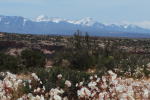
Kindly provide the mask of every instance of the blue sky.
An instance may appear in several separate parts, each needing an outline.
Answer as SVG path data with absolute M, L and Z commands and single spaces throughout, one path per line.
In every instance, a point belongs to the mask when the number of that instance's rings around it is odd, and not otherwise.
M 45 15 L 48 17 L 61 17 L 71 19 L 82 19 L 87 17 L 91 17 L 96 20 L 100 22 L 107 23 L 112 23 L 126 21 L 133 22 L 150 21 L 150 0 L 0 0 L 0 15 L 16 16 L 14 15 L 24 16 L 30 19 L 34 19 L 36 17 L 40 15 Z

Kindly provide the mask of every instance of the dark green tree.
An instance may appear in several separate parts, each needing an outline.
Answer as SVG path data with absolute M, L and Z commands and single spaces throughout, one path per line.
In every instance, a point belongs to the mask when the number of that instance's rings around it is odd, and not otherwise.
M 85 32 L 85 40 L 88 48 L 89 50 L 90 44 L 90 40 L 89 36 L 87 32 Z
M 6 61 L 7 55 L 3 52 L 1 50 L 0 55 L 0 66 L 4 65 L 4 64 Z
M 83 43 L 82 40 L 82 32 L 78 30 L 76 30 L 78 31 L 74 33 L 74 37 L 75 43 L 74 44 L 76 49 L 80 49 L 81 48 L 83 44 L 81 43 Z
M 45 58 L 37 52 L 31 50 L 25 49 L 27 50 L 23 50 L 21 53 L 21 59 L 23 60 L 22 63 L 24 65 L 28 68 L 40 67 L 44 68 L 44 67 L 46 63 Z
M 7 58 L 5 64 L 4 63 L 3 68 L 10 71 L 11 72 L 16 74 L 18 71 L 22 69 L 20 57 L 19 59 L 19 55 L 18 57 L 10 56 L 8 57 Z

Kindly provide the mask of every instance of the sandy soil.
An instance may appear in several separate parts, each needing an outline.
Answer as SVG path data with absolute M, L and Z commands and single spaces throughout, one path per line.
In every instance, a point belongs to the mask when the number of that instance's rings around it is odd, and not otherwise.
M 48 50 L 44 49 L 41 49 L 41 52 L 42 50 L 44 54 L 52 54 L 53 52 L 52 50 L 52 52 Z
M 46 66 L 45 64 L 46 68 L 51 68 L 53 63 L 51 62 L 53 61 L 48 60 L 50 61 L 46 61 Z
M 22 79 L 29 80 L 30 79 L 30 75 L 20 74 L 21 75 L 16 75 L 17 79 Z
M 15 56 L 17 55 L 13 52 L 17 51 L 20 56 L 21 53 L 23 49 L 24 51 L 24 48 L 19 49 L 13 48 L 11 50 L 10 48 L 10 52 L 9 50 L 6 54 L 9 54 L 13 56 Z

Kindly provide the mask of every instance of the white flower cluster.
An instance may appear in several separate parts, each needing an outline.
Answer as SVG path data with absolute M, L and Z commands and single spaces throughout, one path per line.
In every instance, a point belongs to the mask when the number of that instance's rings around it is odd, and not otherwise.
M 69 88 L 71 86 L 71 82 L 67 80 L 66 79 L 65 83 Z
M 91 80 L 86 87 L 83 85 L 88 83 L 84 83 L 85 80 L 76 84 L 76 87 L 80 89 L 77 91 L 77 95 L 79 100 L 150 100 L 150 85 L 149 81 L 145 81 L 144 79 L 139 81 L 138 79 L 136 80 L 131 79 L 133 78 L 124 79 L 120 77 L 118 78 L 116 74 L 114 72 L 110 71 L 108 71 L 108 75 L 104 76 L 101 78 L 96 75 L 90 77 Z M 35 73 L 32 73 L 31 76 L 32 80 L 27 80 L 25 81 L 29 83 L 29 89 L 30 87 L 33 91 L 31 93 L 25 94 L 21 94 L 22 87 L 27 85 L 21 79 L 17 79 L 16 76 L 8 72 L 4 73 L 2 71 L 1 75 L 5 76 L 5 77 L 2 82 L 2 80 L 0 80 L 0 100 L 48 100 L 68 100 L 69 94 L 69 87 L 71 87 L 71 82 L 68 80 L 65 81 L 65 85 L 66 85 L 65 89 L 62 89 L 58 87 L 56 88 L 52 88 L 49 93 L 44 94 L 45 88 L 44 86 L 41 88 L 37 86 L 34 86 L 34 84 L 35 80 L 38 84 L 43 84 Z M 63 97 L 63 95 L 65 91 L 63 90 L 66 90 L 68 95 L 68 97 Z M 62 76 L 61 74 L 58 76 L 59 81 Z
M 59 80 L 60 78 L 61 80 L 62 75 L 60 74 L 57 76 Z
M 60 95 L 62 95 L 65 91 L 64 90 L 59 88 L 60 87 L 58 87 L 54 89 L 52 88 L 49 93 L 50 97 L 50 100 L 63 100 L 61 99 L 65 100 L 69 100 L 68 99 L 67 97 L 62 98 Z M 65 81 L 66 89 L 65 90 L 69 91 L 68 88 L 69 87 L 71 87 L 71 82 L 67 80 Z M 62 75 L 60 74 L 56 77 L 58 77 L 58 81 L 61 79 Z
M 136 81 L 132 79 L 125 79 L 117 78 L 117 75 L 111 71 L 108 71 L 108 75 L 107 76 L 103 76 L 101 80 L 97 75 L 93 76 L 90 77 L 91 81 L 88 85 L 89 86 L 84 86 L 76 84 L 76 85 L 81 89 L 77 91 L 78 97 L 79 99 L 84 100 L 88 100 L 86 99 L 93 100 L 126 100 L 133 100 L 137 99 L 148 100 L 150 99 L 150 83 L 143 80 L 144 81 L 140 81 L 136 80 Z
M 50 100 L 54 100 L 52 99 L 57 100 L 62 100 L 62 98 L 63 97 L 59 96 L 59 94 L 63 94 L 65 92 L 63 91 L 65 90 L 56 88 L 54 89 L 52 88 L 49 93 L 50 95 Z M 63 100 L 67 100 L 67 97 L 64 97 Z
M 39 96 L 40 95 L 33 96 L 33 94 L 31 93 L 29 93 L 26 98 L 19 98 L 19 100 L 29 99 L 30 100 L 44 100 L 44 96 L 43 95 Z
M 6 77 L 2 80 L 4 81 L 0 80 L 0 100 L 11 100 L 9 99 L 13 100 L 17 99 L 18 100 L 29 100 L 27 99 L 34 100 L 44 100 L 44 96 L 41 94 L 44 92 L 45 88 L 43 85 L 43 88 L 39 88 L 39 87 L 36 89 L 34 89 L 34 92 L 38 92 L 39 95 L 33 96 L 33 94 L 31 93 L 27 94 L 29 95 L 21 94 L 22 93 L 21 89 L 22 91 L 22 86 L 26 86 L 25 81 L 24 83 L 21 79 L 17 79 L 16 76 L 16 75 L 9 73 L 11 72 L 7 72 L 5 73 L 1 72 L 0 74 Z M 34 74 L 36 73 L 32 73 L 31 76 L 36 80 L 40 81 L 41 85 L 42 83 L 39 78 Z M 28 81 L 30 85 L 31 84 L 31 80 L 27 80 L 27 83 Z M 30 88 L 33 86 L 29 85 Z
M 4 80 L 2 80 L 4 81 L 0 80 L 0 99 L 3 100 L 8 99 L 12 99 L 12 97 L 14 93 L 15 90 L 17 95 L 18 94 L 19 95 L 20 94 L 19 91 L 17 91 L 20 87 L 21 89 L 22 84 L 22 80 L 19 79 L 19 80 L 16 79 L 16 75 L 14 75 L 8 72 L 5 73 L 1 72 L 1 75 L 5 76 Z

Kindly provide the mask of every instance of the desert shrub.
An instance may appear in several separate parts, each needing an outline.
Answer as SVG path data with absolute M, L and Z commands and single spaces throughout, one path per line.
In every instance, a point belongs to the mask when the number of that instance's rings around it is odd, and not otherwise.
M 120 68 L 121 73 L 117 73 L 119 74 L 124 73 L 125 74 L 129 72 L 130 70 L 131 74 L 130 77 L 139 78 L 143 77 L 143 75 L 147 77 L 149 76 L 149 70 L 147 66 L 147 64 L 150 62 L 147 60 L 149 56 L 141 55 L 131 55 L 126 59 L 121 60 L 119 64 L 118 65 Z M 142 67 L 143 66 L 145 67 Z
M 0 56 L 1 54 L 0 59 L 0 70 L 3 71 L 9 71 L 16 74 L 18 71 L 22 70 L 22 66 L 19 65 L 21 65 L 21 61 L 19 56 L 16 57 L 12 56 L 5 56 L 7 55 L 2 52 L 0 52 Z
M 68 67 L 72 69 L 85 70 L 92 67 L 96 64 L 96 57 L 93 55 L 92 54 L 90 50 L 89 49 L 90 43 L 88 33 L 86 33 L 85 37 L 82 36 L 82 32 L 81 32 L 78 30 L 74 35 L 74 41 L 75 39 L 73 46 L 71 47 L 67 47 L 65 48 L 61 51 L 57 53 L 53 60 L 54 61 L 54 65 L 58 65 L 57 66 L 62 64 L 63 59 L 68 61 L 69 63 L 70 64 L 66 67 Z M 86 42 L 86 44 L 84 44 L 84 43 L 84 38 Z
M 77 50 L 72 54 L 68 60 L 70 63 L 69 67 L 73 69 L 85 70 L 89 68 L 92 68 L 93 65 L 95 65 L 95 57 L 89 53 L 89 51 L 85 49 L 81 49 L 83 50 Z
M 10 56 L 8 57 L 7 58 L 5 64 L 4 63 L 3 68 L 9 70 L 11 72 L 16 74 L 18 71 L 22 70 L 22 66 L 20 66 L 21 62 L 22 61 L 18 58 L 20 57 L 16 57 Z
M 119 71 L 116 72 L 117 76 L 119 77 L 124 76 L 124 72 L 119 70 Z
M 78 93 L 76 93 L 77 89 L 76 86 L 75 88 L 76 83 L 83 81 L 84 81 L 85 84 L 88 84 L 89 80 L 90 82 L 89 78 L 91 75 L 92 74 L 83 71 L 83 72 L 78 71 L 74 70 L 67 70 L 63 69 L 60 67 L 56 67 L 52 68 L 48 70 L 42 69 L 38 69 L 37 72 L 36 71 L 38 77 L 39 77 L 46 89 L 46 92 L 49 92 L 51 88 L 54 88 L 58 86 L 61 88 L 65 88 L 65 80 L 69 80 L 71 83 L 72 84 L 70 88 L 69 87 L 70 93 L 71 96 L 76 98 L 78 96 L 74 95 Z M 59 81 L 59 86 L 58 83 L 58 77 L 57 77 L 60 73 L 62 76 L 62 77 Z
M 115 64 L 114 58 L 111 56 L 106 57 L 102 56 L 99 56 L 98 59 L 98 63 L 96 68 L 99 70 L 101 70 L 102 67 L 102 69 L 106 68 L 108 70 L 114 70 Z
M 32 93 L 32 91 L 29 87 L 29 82 L 25 80 L 23 80 L 23 82 L 25 85 L 26 86 L 22 85 L 22 90 L 23 94 Z
M 3 64 L 7 61 L 6 60 L 7 57 L 5 53 L 1 51 L 0 54 L 0 66 L 5 65 Z
M 26 49 L 27 50 L 23 50 L 21 53 L 21 59 L 23 60 L 22 63 L 22 64 L 28 68 L 39 67 L 44 68 L 46 63 L 45 58 L 43 57 L 37 52 L 30 50 Z
M 17 74 L 23 74 L 28 75 L 30 73 L 30 69 L 27 68 L 22 66 L 22 69 L 18 71 L 17 70 Z
M 150 75 L 150 70 L 146 64 L 141 66 L 143 67 L 143 72 L 148 79 Z
M 44 91 L 49 92 L 51 88 L 55 87 L 55 85 L 50 83 L 51 81 L 51 77 L 49 71 L 48 71 L 44 69 L 41 68 L 36 71 L 38 77 L 39 77 L 43 84 L 46 88 L 46 90 Z M 57 79 L 57 78 L 56 77 L 56 79 Z
M 97 69 L 95 73 L 100 76 L 102 76 L 106 74 L 107 70 L 102 63 L 100 63 L 96 66 L 96 70 Z

